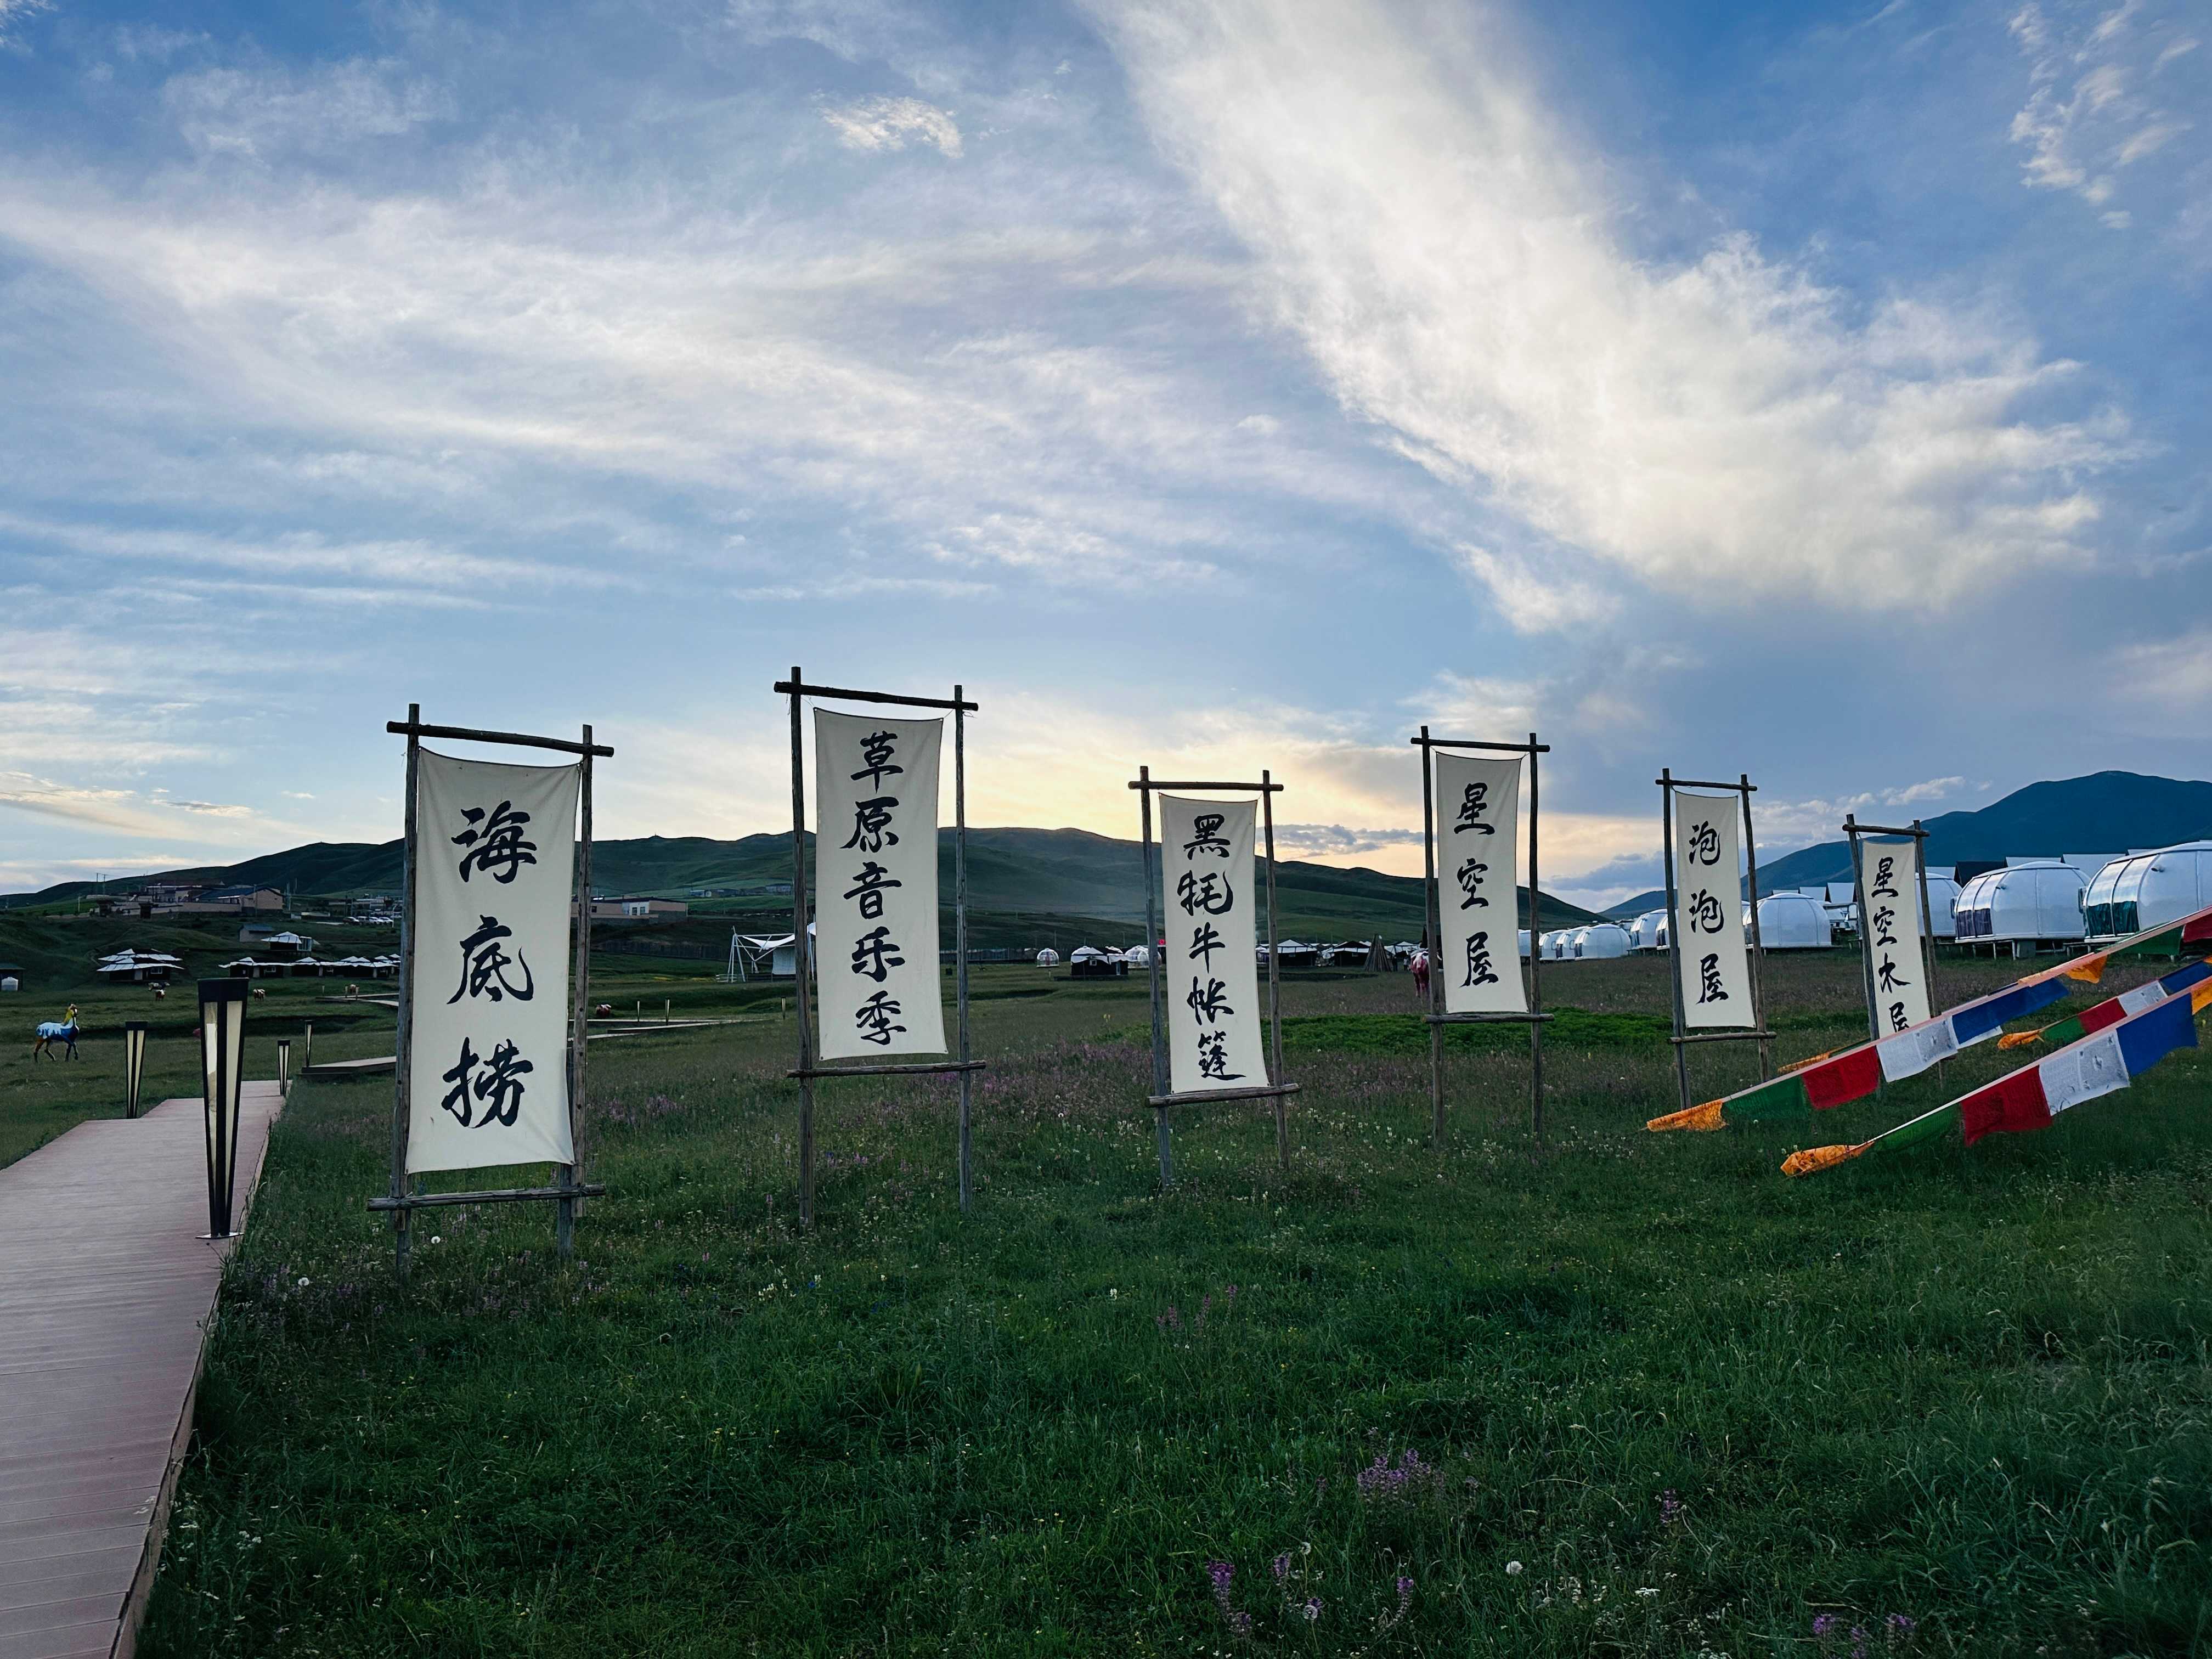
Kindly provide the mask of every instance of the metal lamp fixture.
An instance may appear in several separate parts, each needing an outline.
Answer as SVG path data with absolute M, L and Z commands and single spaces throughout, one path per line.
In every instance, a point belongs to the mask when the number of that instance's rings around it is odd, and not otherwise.
M 126 1119 L 136 1120 L 139 1112 L 149 1025 L 144 1022 L 127 1022 L 125 1028 L 126 1074 Z
M 276 1060 L 277 1079 L 280 1095 L 288 1096 L 289 1081 L 289 1040 L 279 1039 L 276 1043 Z
M 198 981 L 210 1217 L 210 1239 L 222 1240 L 234 1237 L 233 1206 L 243 1058 L 243 1029 L 249 987 L 244 980 L 227 978 Z

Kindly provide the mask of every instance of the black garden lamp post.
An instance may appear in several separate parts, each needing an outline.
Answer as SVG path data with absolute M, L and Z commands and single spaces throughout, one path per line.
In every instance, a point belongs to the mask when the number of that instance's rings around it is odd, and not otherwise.
M 147 1022 L 126 1022 L 125 1028 L 126 1075 L 126 1119 L 134 1120 L 139 1115 L 145 1053 L 149 1028 Z
M 276 1042 L 277 1080 L 281 1096 L 288 1096 L 289 1081 L 289 1040 L 279 1038 Z
M 243 1054 L 243 1030 L 249 987 L 245 980 L 225 978 L 198 981 L 206 1148 L 208 1165 L 210 1239 L 222 1240 L 233 1237 L 233 1206 Z

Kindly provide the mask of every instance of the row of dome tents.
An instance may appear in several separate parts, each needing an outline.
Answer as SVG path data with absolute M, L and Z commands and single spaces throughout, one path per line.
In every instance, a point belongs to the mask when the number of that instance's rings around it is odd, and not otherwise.
M 335 959 L 318 959 L 310 957 L 280 960 L 258 960 L 248 956 L 223 964 L 224 972 L 230 977 L 246 979 L 300 977 L 396 978 L 399 973 L 400 958 L 395 954 L 371 957 L 357 956 Z

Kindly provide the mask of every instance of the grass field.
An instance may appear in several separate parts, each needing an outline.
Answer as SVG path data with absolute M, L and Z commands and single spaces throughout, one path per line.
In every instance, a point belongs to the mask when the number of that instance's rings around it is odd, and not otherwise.
M 1426 1066 L 1403 977 L 1291 986 L 1293 1161 L 1279 1171 L 1266 1116 L 1242 1106 L 1177 1114 L 1176 1191 L 1157 1193 L 1139 981 L 1074 985 L 1021 969 L 980 975 L 979 1195 L 966 1218 L 952 1204 L 949 1085 L 859 1083 L 823 1091 L 819 1225 L 796 1231 L 789 1024 L 774 1020 L 595 1047 L 589 1152 L 611 1192 L 580 1221 L 578 1261 L 558 1266 L 544 1212 L 439 1212 L 404 1289 L 362 1201 L 384 1184 L 389 1082 L 303 1086 L 277 1129 L 248 1235 L 228 1273 L 191 1456 L 143 1651 L 153 1654 L 2184 1654 L 2212 1638 L 2210 1073 L 2194 1052 L 2034 1137 L 1933 1146 L 1790 1183 L 1776 1169 L 1795 1146 L 1864 1135 L 2010 1064 L 1984 1046 L 1933 1077 L 1804 1124 L 1704 1136 L 1644 1134 L 1642 1121 L 1674 1105 L 1662 963 L 1628 961 L 1547 969 L 1548 1000 L 1583 1012 L 1547 1048 L 1552 1135 L 1532 1146 L 1518 1049 L 1454 1050 L 1450 1145 L 1427 1147 Z M 1770 959 L 1771 1000 L 1786 1059 L 1851 1039 L 1856 965 L 1838 957 Z M 1701 1081 L 1747 1079 L 1747 1054 L 1705 1052 Z M 1947 964 L 1947 1000 L 2012 969 Z

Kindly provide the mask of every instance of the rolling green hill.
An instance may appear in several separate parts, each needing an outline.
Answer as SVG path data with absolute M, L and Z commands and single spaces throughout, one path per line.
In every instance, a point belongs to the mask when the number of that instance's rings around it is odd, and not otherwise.
M 970 912 L 978 946 L 1072 942 L 1097 933 L 1096 943 L 1128 944 L 1141 937 L 1144 905 L 1139 844 L 1076 830 L 977 829 L 969 830 Z M 131 946 L 173 951 L 198 969 L 210 951 L 235 952 L 235 923 L 222 918 L 115 921 L 94 929 L 62 915 L 98 889 L 75 882 L 0 899 L 0 906 L 27 915 L 0 915 L 0 959 L 21 963 L 40 985 L 86 983 L 95 952 L 83 947 L 97 933 L 101 951 Z M 787 836 L 757 835 L 734 841 L 653 836 L 595 842 L 592 884 L 599 893 L 685 896 L 698 889 L 755 886 L 790 878 L 790 842 Z M 1284 938 L 1419 939 L 1422 931 L 1421 884 L 1417 878 L 1286 860 L 1277 865 L 1279 932 Z M 397 891 L 401 883 L 399 842 L 313 843 L 222 866 L 167 872 L 106 883 L 108 892 L 126 890 L 145 878 L 278 885 L 301 901 Z M 776 931 L 788 915 L 787 898 L 763 896 L 699 901 L 685 923 L 651 928 L 651 935 L 705 949 L 738 924 L 750 931 Z M 1546 895 L 1543 927 L 1589 921 L 1590 914 Z M 940 832 L 941 891 L 948 907 L 952 893 L 952 836 Z M 1521 922 L 1528 921 L 1528 892 L 1521 890 Z M 332 925 L 310 924 L 320 938 Z

